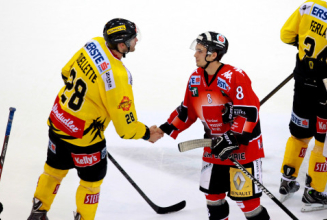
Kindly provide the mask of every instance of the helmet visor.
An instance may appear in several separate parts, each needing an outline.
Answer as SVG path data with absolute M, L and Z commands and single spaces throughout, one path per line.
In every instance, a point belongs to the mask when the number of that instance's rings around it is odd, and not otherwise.
M 199 39 L 195 39 L 190 46 L 190 49 L 196 51 L 200 52 L 204 50 L 197 48 L 195 47 L 199 44 L 200 44 L 206 48 L 207 50 L 207 55 L 213 54 L 209 51 L 208 50 L 207 46 L 202 43 L 201 42 Z

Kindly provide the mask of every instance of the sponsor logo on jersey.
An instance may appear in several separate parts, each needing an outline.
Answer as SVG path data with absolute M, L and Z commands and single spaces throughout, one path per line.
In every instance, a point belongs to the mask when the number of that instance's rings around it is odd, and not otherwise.
M 60 184 L 57 184 L 54 190 L 53 194 L 57 194 L 58 190 L 59 190 Z
M 257 148 L 262 149 L 263 145 L 260 139 L 257 140 L 258 146 L 259 147 Z
M 231 83 L 231 77 L 233 73 L 232 71 L 228 70 L 228 71 L 222 74 L 222 76 L 224 76 L 228 81 L 229 79 L 229 83 Z
M 101 151 L 101 159 L 105 159 L 107 154 L 107 150 L 105 146 Z
M 101 158 L 101 153 L 99 152 L 95 152 L 97 153 L 89 154 L 77 154 L 71 153 L 71 155 L 73 159 L 74 163 L 76 167 L 83 167 L 92 166 L 100 162 Z
M 300 127 L 307 128 L 309 128 L 309 119 L 305 119 L 301 118 L 298 116 L 293 112 L 292 111 L 291 121 L 296 125 Z
M 327 162 L 323 162 L 325 163 L 317 163 L 316 162 L 315 167 L 314 171 L 317 172 L 327 172 Z
M 217 86 L 222 89 L 229 91 L 230 89 L 230 87 L 225 80 L 219 77 L 218 76 L 217 82 Z
M 109 71 L 105 73 L 101 76 L 104 82 L 106 91 L 108 91 L 117 87 L 115 85 L 114 75 L 113 77 L 113 72 L 114 71 L 110 70 Z
M 203 172 L 209 168 L 210 168 L 214 165 L 211 163 L 204 163 L 206 164 L 202 167 L 201 172 Z
M 84 202 L 84 204 L 96 204 L 100 201 L 99 200 L 100 193 L 96 193 L 98 194 L 86 194 Z
M 234 185 L 237 190 L 241 190 L 243 187 L 246 181 L 246 180 L 241 172 L 236 172 L 234 176 L 233 181 Z
M 109 35 L 120 31 L 126 30 L 126 26 L 124 25 L 120 25 L 122 26 L 118 26 L 107 30 L 107 34 Z
M 307 150 L 307 148 L 301 148 L 299 156 L 300 158 L 304 158 L 306 154 Z
M 80 138 L 84 137 L 83 136 L 85 121 L 78 118 L 70 114 L 62 109 L 59 103 L 59 97 L 57 97 L 55 101 L 54 105 L 50 114 L 50 118 L 51 120 L 57 128 L 64 132 L 73 137 Z
M 310 15 L 324 22 L 326 22 L 327 20 L 327 10 L 326 8 L 321 6 L 317 4 L 315 4 L 312 9 Z
M 206 105 L 208 106 L 203 105 L 202 108 L 202 112 L 205 126 L 209 129 L 212 135 L 221 135 L 225 132 L 223 131 L 229 130 L 229 124 L 223 124 L 222 122 L 222 118 L 221 114 L 217 114 L 217 112 L 222 112 L 224 108 L 224 105 L 222 104 L 220 105 Z
M 323 119 L 319 117 L 317 117 L 316 127 L 317 133 L 320 133 L 325 134 L 327 130 L 327 119 Z
M 196 87 L 191 87 L 190 92 L 191 90 L 192 97 L 198 97 L 198 88 Z
M 192 85 L 200 85 L 201 80 L 201 76 L 191 76 L 189 84 Z
M 133 83 L 133 79 L 131 74 L 129 70 L 124 66 L 128 74 L 128 85 L 129 83 L 132 87 Z
M 55 154 L 56 154 L 56 145 L 55 144 L 50 141 L 52 140 L 49 140 L 49 142 L 48 146 L 49 150 Z
M 126 96 L 124 96 L 122 100 L 118 106 L 118 109 L 122 109 L 124 111 L 129 111 L 130 108 L 132 103 L 132 100 L 128 99 L 130 98 Z
M 109 61 L 105 53 L 100 45 L 97 41 L 93 40 L 86 44 L 84 48 L 87 52 L 88 54 L 91 58 L 93 62 L 96 66 L 100 74 L 112 68 Z

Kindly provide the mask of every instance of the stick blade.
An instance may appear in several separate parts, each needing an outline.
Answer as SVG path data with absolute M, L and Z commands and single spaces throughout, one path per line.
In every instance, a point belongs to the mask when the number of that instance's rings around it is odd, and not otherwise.
M 161 207 L 157 206 L 155 210 L 157 214 L 166 214 L 179 211 L 183 209 L 186 205 L 186 201 L 184 200 L 174 205 L 166 207 Z

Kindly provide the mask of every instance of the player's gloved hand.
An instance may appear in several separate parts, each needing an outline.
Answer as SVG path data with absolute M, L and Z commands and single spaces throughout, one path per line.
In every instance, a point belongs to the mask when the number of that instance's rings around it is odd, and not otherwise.
M 224 105 L 224 108 L 222 112 L 222 119 L 224 124 L 229 123 L 233 121 L 234 114 L 233 109 L 233 103 L 231 102 L 229 102 Z
M 215 138 L 213 138 L 212 143 L 211 150 L 212 154 L 218 155 L 218 158 L 222 160 L 222 161 L 226 160 L 233 151 L 239 149 L 239 146 L 233 132 L 229 131 L 226 131 L 222 136 Z

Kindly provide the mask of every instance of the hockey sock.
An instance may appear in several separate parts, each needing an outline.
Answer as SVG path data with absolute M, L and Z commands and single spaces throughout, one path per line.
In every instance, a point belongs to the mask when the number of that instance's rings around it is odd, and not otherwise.
M 322 155 L 324 143 L 316 141 L 315 140 L 315 145 L 311 153 L 309 161 L 308 175 L 312 178 L 311 187 L 315 189 L 315 190 L 319 192 L 324 192 L 327 181 L 327 166 L 326 159 L 327 158 Z
M 38 209 L 40 210 L 44 210 L 49 211 L 52 203 L 56 195 L 59 188 L 61 182 L 68 172 L 68 170 L 61 170 L 53 168 L 46 164 L 44 166 L 44 173 L 40 176 L 34 196 L 34 197 L 38 199 L 42 202 L 42 206 Z
M 259 211 L 255 213 L 256 214 L 249 217 L 247 216 L 245 217 L 249 220 L 270 220 L 270 217 L 265 207 L 264 207 L 260 205 L 257 209 Z
M 210 194 L 206 195 L 207 202 L 208 214 L 209 220 L 228 220 L 229 212 L 229 207 L 228 202 L 224 199 L 226 195 L 224 194 Z
M 308 147 L 308 144 L 311 138 L 303 139 L 298 139 L 293 136 L 291 136 L 288 140 L 286 146 L 284 157 L 283 164 L 282 163 L 281 173 L 284 173 L 284 165 L 286 165 L 295 169 L 295 171 L 292 176 L 297 177 L 298 175 L 299 170 L 304 158 L 306 151 Z
M 102 180 L 95 182 L 89 182 L 81 180 L 78 188 L 76 194 L 76 199 L 77 211 L 81 216 L 81 220 L 93 220 L 95 217 L 96 211 L 98 206 L 100 191 L 100 185 L 102 184 L 103 180 Z
M 253 199 L 241 201 L 236 201 L 238 206 L 239 206 L 247 219 L 256 220 L 269 220 L 270 218 L 266 210 L 263 206 L 260 205 L 260 198 L 253 198 Z

